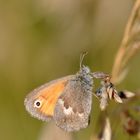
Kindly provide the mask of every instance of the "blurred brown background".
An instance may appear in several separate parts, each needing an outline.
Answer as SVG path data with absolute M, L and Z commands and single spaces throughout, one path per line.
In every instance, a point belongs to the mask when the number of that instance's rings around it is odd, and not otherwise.
M 16 0 L 9 1 L 0 0 L 0 85 L 1 89 L 0 96 L 1 101 L 0 106 L 0 140 L 38 140 L 40 136 L 44 123 L 33 118 L 26 112 L 23 104 L 24 98 L 31 90 L 44 83 L 56 78 L 75 73 L 79 70 L 79 57 L 81 52 L 85 51 L 89 52 L 84 61 L 84 64 L 88 65 L 93 71 L 102 71 L 110 73 L 113 64 L 114 58 L 120 44 L 126 23 L 131 11 L 134 1 L 130 0 L 83 0 L 79 1 L 73 0 L 35 0 L 31 1 L 27 0 L 22 1 Z M 140 55 L 137 55 L 130 64 L 130 70 L 128 75 L 126 78 L 118 88 L 133 90 L 138 89 L 140 81 L 139 71 L 140 67 Z M 74 134 L 76 140 L 81 140 L 88 139 L 94 130 L 98 129 L 97 124 L 99 110 L 99 106 L 97 100 L 93 99 L 94 100 L 90 127 Z

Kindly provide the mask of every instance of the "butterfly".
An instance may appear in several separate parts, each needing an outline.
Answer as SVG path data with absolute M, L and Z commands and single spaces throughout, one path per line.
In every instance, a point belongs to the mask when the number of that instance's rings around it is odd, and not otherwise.
M 29 93 L 25 99 L 24 103 L 27 111 L 34 117 L 44 121 L 47 121 L 54 120 L 57 126 L 61 128 L 66 131 L 77 131 L 83 128 L 85 128 L 89 125 L 89 121 L 92 103 L 92 98 L 93 92 L 92 94 L 93 86 L 93 77 L 98 78 L 99 73 L 93 75 L 90 71 L 89 67 L 82 65 L 82 61 L 84 57 L 84 55 L 82 55 L 80 63 L 80 69 L 75 75 L 71 75 L 55 80 L 52 81 L 41 86 Z

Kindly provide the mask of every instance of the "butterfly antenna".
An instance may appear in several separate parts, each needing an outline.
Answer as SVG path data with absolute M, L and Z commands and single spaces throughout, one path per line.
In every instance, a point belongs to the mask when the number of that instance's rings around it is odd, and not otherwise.
M 80 56 L 80 68 L 82 68 L 82 65 L 84 57 L 88 54 L 87 50 L 86 52 L 83 52 Z

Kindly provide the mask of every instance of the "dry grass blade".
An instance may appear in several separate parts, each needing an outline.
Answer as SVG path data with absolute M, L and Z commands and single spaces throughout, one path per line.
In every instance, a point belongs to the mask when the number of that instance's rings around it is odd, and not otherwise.
M 133 9 L 127 24 L 124 35 L 122 42 L 116 56 L 112 71 L 112 79 L 113 83 L 118 83 L 118 79 L 120 79 L 119 77 L 126 67 L 127 64 L 131 58 L 135 56 L 138 51 L 139 49 L 140 51 L 140 0 L 137 0 L 134 5 Z
M 112 132 L 109 118 L 107 117 L 105 120 L 105 124 L 103 128 L 100 136 L 99 135 L 99 140 L 111 140 L 112 134 Z
M 112 136 L 112 131 L 110 121 L 108 117 L 107 116 L 104 120 L 103 124 L 102 122 L 102 127 L 98 136 L 96 136 L 95 134 L 89 139 L 92 140 L 111 140 Z

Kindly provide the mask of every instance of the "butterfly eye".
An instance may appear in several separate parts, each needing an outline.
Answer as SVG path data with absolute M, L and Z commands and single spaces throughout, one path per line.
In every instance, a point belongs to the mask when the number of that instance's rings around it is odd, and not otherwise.
M 39 108 L 41 107 L 41 101 L 40 100 L 36 100 L 34 103 L 34 107 Z

